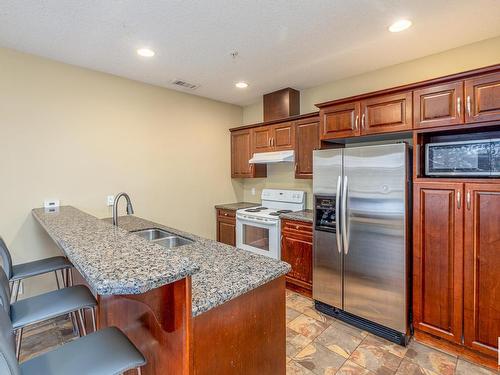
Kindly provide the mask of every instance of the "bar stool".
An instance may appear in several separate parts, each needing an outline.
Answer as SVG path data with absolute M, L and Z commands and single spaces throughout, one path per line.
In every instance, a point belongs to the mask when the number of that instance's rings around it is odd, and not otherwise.
M 16 358 L 19 358 L 22 338 L 23 330 L 27 326 L 67 314 L 78 314 L 79 320 L 84 337 L 86 334 L 85 323 L 82 310 L 89 309 L 91 313 L 94 332 L 96 329 L 95 307 L 98 305 L 96 300 L 88 288 L 82 285 L 73 286 L 53 291 L 18 301 L 10 304 L 11 299 L 8 279 L 4 271 L 0 269 L 0 301 L 4 311 L 8 314 L 15 332 L 17 332 L 16 341 Z
M 60 284 L 57 271 L 61 272 L 63 283 L 67 286 L 70 274 L 69 269 L 73 267 L 70 261 L 65 256 L 56 256 L 30 262 L 20 264 L 12 265 L 12 260 L 11 255 L 2 237 L 0 237 L 0 256 L 4 270 L 10 283 L 10 290 L 13 297 L 13 302 L 17 302 L 21 281 L 27 278 L 51 272 L 54 272 L 58 289 L 60 289 Z
M 56 375 L 79 374 L 111 375 L 118 374 L 135 368 L 140 375 L 142 366 L 146 363 L 145 358 L 120 330 L 115 327 L 110 327 L 63 345 L 54 350 L 31 359 L 19 365 L 14 349 L 14 335 L 12 323 L 4 310 L 0 308 L 0 368 L 1 374 L 10 375 Z

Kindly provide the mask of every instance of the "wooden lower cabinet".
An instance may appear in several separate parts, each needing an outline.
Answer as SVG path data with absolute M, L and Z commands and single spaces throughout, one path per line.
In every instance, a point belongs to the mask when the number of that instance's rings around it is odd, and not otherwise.
M 463 232 L 463 183 L 414 183 L 414 229 L 413 278 L 413 319 L 415 328 L 455 342 L 460 342 L 462 337 L 462 306 Z
M 414 234 L 413 273 L 413 322 L 416 333 L 422 332 L 448 340 L 472 352 L 485 355 L 496 359 L 498 355 L 498 339 L 500 335 L 500 183 L 470 183 L 466 182 L 415 182 L 414 187 Z
M 482 353 L 496 357 L 498 356 L 498 342 L 500 335 L 500 184 L 466 184 L 465 232 L 464 241 L 465 245 L 464 284 L 464 337 L 465 345 Z
M 217 241 L 233 246 L 236 246 L 236 225 L 235 212 L 230 210 L 217 209 Z
M 292 269 L 286 276 L 287 287 L 295 290 L 307 296 L 312 296 L 312 253 L 313 249 L 312 228 L 312 224 L 308 223 L 290 220 L 282 220 L 281 225 L 282 230 L 281 241 L 281 259 L 291 265 Z

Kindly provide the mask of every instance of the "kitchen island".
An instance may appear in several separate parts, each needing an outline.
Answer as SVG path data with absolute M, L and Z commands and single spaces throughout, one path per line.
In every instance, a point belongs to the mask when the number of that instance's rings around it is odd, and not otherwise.
M 148 362 L 142 374 L 285 374 L 285 288 L 284 276 L 290 269 L 288 264 L 251 253 L 133 216 L 119 217 L 119 227 L 111 225 L 109 220 L 101 220 L 67 205 L 54 212 L 47 212 L 43 209 L 33 209 L 33 215 L 74 264 L 75 280 L 89 286 L 98 299 L 98 327 L 116 326 L 122 329 L 147 358 Z M 167 249 L 129 232 L 148 228 L 159 228 L 193 240 L 194 243 L 171 249 Z

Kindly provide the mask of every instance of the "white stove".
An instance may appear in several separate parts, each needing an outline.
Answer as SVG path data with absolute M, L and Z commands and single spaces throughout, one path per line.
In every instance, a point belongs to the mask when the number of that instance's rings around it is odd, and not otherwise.
M 281 259 L 280 246 L 280 214 L 290 212 L 303 210 L 305 207 L 305 192 L 293 190 L 263 189 L 261 196 L 261 206 L 237 210 L 236 215 L 236 246 L 242 249 L 277 259 Z

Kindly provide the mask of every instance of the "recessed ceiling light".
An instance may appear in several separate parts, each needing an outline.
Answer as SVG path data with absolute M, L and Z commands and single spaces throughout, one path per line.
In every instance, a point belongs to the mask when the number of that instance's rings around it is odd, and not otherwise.
M 242 82 L 238 82 L 234 85 L 238 88 L 242 88 L 240 89 L 246 88 L 248 87 L 248 83 L 241 81 Z
M 153 57 L 155 54 L 156 53 L 152 50 L 148 48 L 141 48 L 137 50 L 137 54 L 144 57 Z
M 389 31 L 392 32 L 400 32 L 409 28 L 412 24 L 413 23 L 409 20 L 405 19 L 402 19 L 395 22 L 389 27 Z

